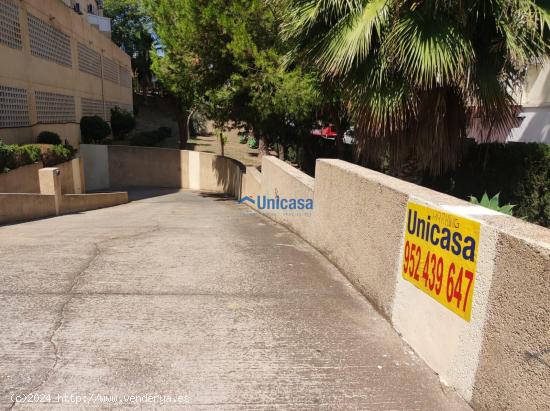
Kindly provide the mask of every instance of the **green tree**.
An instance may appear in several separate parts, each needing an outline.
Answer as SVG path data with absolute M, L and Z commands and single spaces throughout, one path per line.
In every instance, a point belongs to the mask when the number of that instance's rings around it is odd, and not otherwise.
M 105 0 L 104 5 L 104 16 L 111 18 L 112 30 L 111 36 L 114 43 L 123 49 L 131 58 L 133 71 L 137 76 L 138 84 L 145 95 L 147 90 L 151 85 L 152 80 L 151 63 L 151 49 L 154 43 L 154 39 L 151 30 L 151 20 L 140 1 L 132 0 Z
M 283 32 L 289 47 L 291 61 L 314 67 L 321 72 L 323 78 L 341 85 L 344 98 L 356 123 L 356 134 L 360 141 L 359 148 L 365 161 L 378 165 L 389 151 L 391 167 L 397 172 L 412 160 L 415 166 L 436 174 L 456 166 L 467 131 L 478 120 L 480 129 L 502 131 L 509 129 L 514 121 L 516 110 L 513 94 L 522 85 L 527 66 L 542 59 L 548 52 L 548 43 L 545 38 L 550 20 L 548 12 L 537 0 L 453 0 L 449 1 L 377 0 L 285 0 L 286 10 Z
M 216 23 L 216 6 L 221 8 L 221 2 L 209 2 L 205 0 L 145 0 L 146 7 L 153 21 L 153 28 L 158 38 L 158 50 L 153 56 L 152 69 L 163 87 L 173 96 L 178 113 L 178 122 L 181 148 L 186 148 L 192 115 L 204 103 L 204 97 L 209 91 L 221 87 L 232 73 L 231 59 L 227 55 L 226 44 L 229 36 L 218 30 Z
M 311 112 L 312 97 L 304 98 L 312 95 L 311 81 L 301 74 L 301 69 L 284 70 L 279 66 L 283 51 L 278 31 L 279 21 L 267 2 L 260 0 L 149 0 L 147 4 L 154 21 L 154 29 L 161 43 L 161 53 L 154 58 L 153 68 L 160 81 L 177 97 L 183 112 L 187 114 L 187 118 L 196 110 L 204 111 L 210 119 L 214 121 L 217 129 L 222 131 L 228 122 L 253 130 L 263 152 L 267 151 L 267 146 L 285 134 L 302 112 Z

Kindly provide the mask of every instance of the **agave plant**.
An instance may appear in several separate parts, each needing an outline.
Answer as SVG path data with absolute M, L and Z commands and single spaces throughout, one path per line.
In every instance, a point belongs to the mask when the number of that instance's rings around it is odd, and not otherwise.
M 470 203 L 477 205 L 499 212 L 512 216 L 513 214 L 513 209 L 516 205 L 508 204 L 500 206 L 500 199 L 499 197 L 500 193 L 498 193 L 490 199 L 487 193 L 484 193 L 480 200 L 473 196 L 470 197 Z
M 286 0 L 286 12 L 282 30 L 284 38 L 291 49 L 287 61 L 304 64 L 317 70 L 321 77 L 343 88 L 349 109 L 357 124 L 356 131 L 359 149 L 366 160 L 377 161 L 388 149 L 393 166 L 398 167 L 412 156 L 419 167 L 437 175 L 455 166 L 460 156 L 460 143 L 475 124 L 479 130 L 490 130 L 479 138 L 485 139 L 494 134 L 506 135 L 516 116 L 515 93 L 521 88 L 528 65 L 542 63 L 550 48 L 546 38 L 550 21 L 548 10 L 536 0 Z

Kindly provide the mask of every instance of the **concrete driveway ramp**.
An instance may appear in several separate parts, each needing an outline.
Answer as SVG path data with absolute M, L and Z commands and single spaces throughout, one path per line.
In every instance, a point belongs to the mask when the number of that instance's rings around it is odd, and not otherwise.
M 140 200 L 121 206 L 0 228 L 0 312 L 3 316 L 0 337 L 0 408 L 5 409 L 53 409 L 134 408 L 153 409 L 168 405 L 172 409 L 252 410 L 261 409 L 302 410 L 468 410 L 468 405 L 442 384 L 437 377 L 407 346 L 392 328 L 323 256 L 289 231 L 227 198 L 182 191 L 140 192 Z

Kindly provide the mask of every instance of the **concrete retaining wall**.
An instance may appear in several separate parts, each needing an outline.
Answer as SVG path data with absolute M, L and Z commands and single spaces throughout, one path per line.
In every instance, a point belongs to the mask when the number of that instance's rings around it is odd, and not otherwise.
M 128 194 L 125 192 L 116 192 L 114 193 L 80 194 L 74 194 L 62 195 L 60 199 L 60 210 L 58 215 L 56 208 L 55 195 L 38 194 L 0 193 L 0 225 L 31 220 L 59 215 L 92 210 L 124 204 L 128 202 Z
M 0 224 L 4 224 L 41 218 L 76 212 L 85 211 L 128 203 L 128 196 L 126 192 L 94 194 L 83 194 L 86 188 L 84 178 L 84 166 L 82 161 L 78 158 L 51 168 L 43 168 L 41 164 L 35 164 L 17 169 L 5 174 L 0 174 L 0 190 L 5 190 L 10 192 L 0 194 Z M 31 193 L 20 193 L 24 190 L 31 190 L 36 191 Z
M 20 221 L 42 218 L 56 215 L 55 202 L 55 195 L 25 194 L 8 194 L 0 193 L 0 224 L 5 224 Z
M 109 207 L 127 203 L 128 201 L 128 192 L 114 192 L 112 193 L 103 193 L 72 195 L 64 195 L 61 204 L 61 209 L 63 213 L 72 213 L 85 211 Z
M 215 192 L 231 194 L 236 197 L 240 197 L 241 185 L 241 176 L 245 169 L 240 163 L 230 158 L 213 155 L 206 153 L 200 153 L 200 160 L 199 165 L 200 171 L 200 180 L 199 189 L 203 191 Z
M 241 192 L 242 196 L 247 195 L 253 198 L 257 198 L 261 194 L 262 190 L 261 183 L 261 174 L 256 168 L 252 167 L 246 167 L 245 173 L 242 176 L 242 183 Z M 256 208 L 255 204 L 250 204 L 251 207 Z
M 548 304 L 550 300 L 550 230 L 480 208 L 455 198 L 354 165 L 338 160 L 318 160 L 315 180 L 275 158 L 265 157 L 262 163 L 262 173 L 257 177 L 245 176 L 242 195 L 266 194 L 270 196 L 293 197 L 314 196 L 314 211 L 309 215 L 292 216 L 280 211 L 258 210 L 293 230 L 326 255 L 350 280 L 389 320 L 398 332 L 441 378 L 443 382 L 453 387 L 477 409 L 547 409 L 549 404 L 546 390 L 550 375 L 548 364 L 550 319 Z M 409 200 L 481 222 L 480 240 L 471 320 L 467 322 L 403 279 L 401 273 L 407 204 Z
M 38 171 L 43 168 L 42 163 L 36 163 L 12 170 L 7 173 L 0 173 L 0 193 L 40 193 L 40 189 L 38 175 Z M 61 175 L 62 192 L 68 194 L 80 194 L 84 192 L 85 188 L 83 171 L 80 157 L 56 166 L 60 171 Z
M 314 179 L 288 164 L 273 157 L 265 157 L 262 162 L 261 183 L 260 195 L 274 198 L 278 196 L 282 198 L 313 199 L 314 191 Z M 306 239 L 311 237 L 311 211 L 292 212 L 270 211 L 264 210 L 272 219 L 289 227 Z
M 149 148 L 125 146 L 108 146 L 108 161 L 110 184 L 110 188 L 131 187 L 147 187 L 182 188 L 181 162 L 181 155 L 179 150 L 156 148 Z
M 81 145 L 81 154 L 84 160 L 86 187 L 90 190 L 139 187 L 172 188 L 181 188 L 211 192 L 228 193 L 238 197 L 242 186 L 241 177 L 246 170 L 240 163 L 230 158 L 217 156 L 212 154 L 170 149 L 122 146 Z
M 0 193 L 38 193 L 40 192 L 38 176 L 38 170 L 42 168 L 42 163 L 37 163 L 18 168 L 5 173 L 0 173 Z
M 85 185 L 89 191 L 93 191 L 102 190 L 110 188 L 109 165 L 108 150 L 108 146 L 102 145 L 80 144 L 80 154 L 84 164 Z
M 297 233 L 327 256 L 392 324 L 409 344 L 443 380 L 478 409 L 548 409 L 547 385 L 550 380 L 549 347 L 550 316 L 548 306 L 550 299 L 550 230 L 470 204 L 449 196 L 338 160 L 318 160 L 315 180 L 276 158 L 263 157 L 261 173 L 252 168 L 244 169 L 238 162 L 204 153 L 169 150 L 108 147 L 107 155 L 118 159 L 104 162 L 109 178 L 120 184 L 140 185 L 144 183 L 198 190 L 230 193 L 237 197 L 251 196 L 256 202 L 249 205 Z M 466 321 L 404 279 L 401 275 L 407 206 L 409 201 L 478 222 L 480 226 L 476 273 L 470 321 Z M 274 210 L 258 209 L 257 200 L 264 195 L 270 197 L 314 199 L 314 210 Z M 136 175 L 139 183 L 128 179 Z

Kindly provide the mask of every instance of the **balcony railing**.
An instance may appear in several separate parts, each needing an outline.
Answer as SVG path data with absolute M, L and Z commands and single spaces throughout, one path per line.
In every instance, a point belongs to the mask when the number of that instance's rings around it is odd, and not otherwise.
M 109 18 L 91 14 L 87 14 L 88 21 L 89 23 L 98 27 L 101 32 L 111 33 L 111 19 Z

